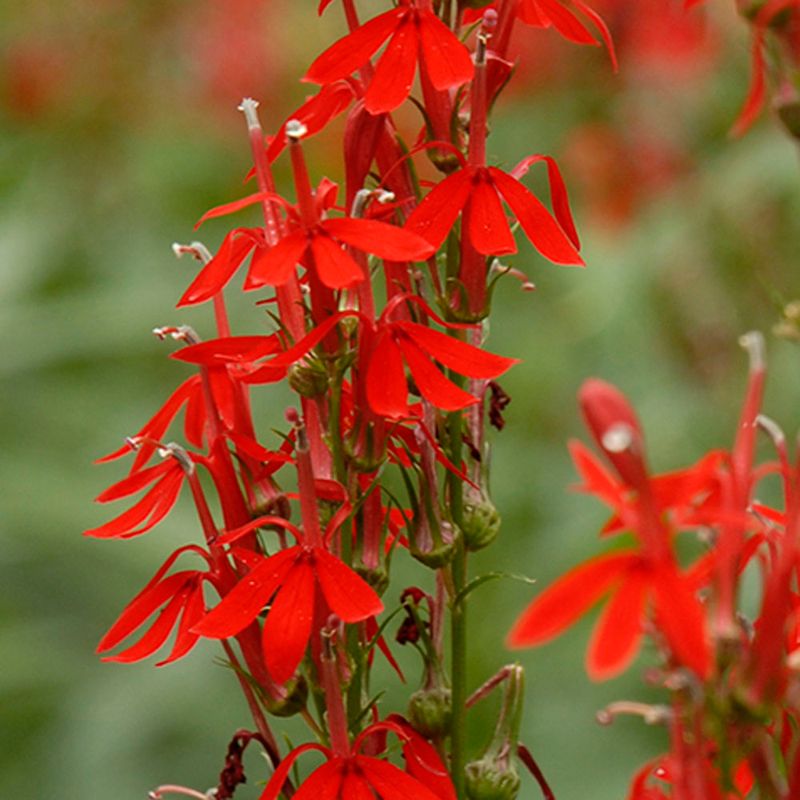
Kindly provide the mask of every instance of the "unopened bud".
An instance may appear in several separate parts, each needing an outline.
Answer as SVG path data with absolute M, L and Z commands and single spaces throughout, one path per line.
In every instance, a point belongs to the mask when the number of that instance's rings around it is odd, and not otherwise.
M 462 523 L 461 527 L 466 548 L 471 551 L 477 551 L 491 544 L 498 535 L 501 524 L 501 516 L 492 502 L 487 499 L 483 499 L 476 503 L 466 502 L 463 508 Z
M 520 777 L 513 764 L 488 758 L 484 758 L 467 764 L 465 789 L 468 800 L 514 800 L 518 795 L 520 787 Z
M 303 397 L 314 398 L 322 396 L 328 389 L 328 376 L 323 366 L 318 363 L 311 362 L 292 365 L 288 371 L 288 382 L 292 389 Z
M 410 699 L 408 709 L 408 718 L 414 728 L 421 734 L 429 739 L 436 739 L 446 735 L 449 729 L 452 712 L 451 690 L 440 686 L 440 688 L 422 689 L 413 693 Z
M 286 693 L 284 697 L 277 699 L 270 698 L 265 701 L 267 709 L 272 715 L 279 717 L 289 717 L 299 713 L 306 707 L 308 692 L 308 686 L 303 675 L 298 675 L 289 680 L 284 686 Z

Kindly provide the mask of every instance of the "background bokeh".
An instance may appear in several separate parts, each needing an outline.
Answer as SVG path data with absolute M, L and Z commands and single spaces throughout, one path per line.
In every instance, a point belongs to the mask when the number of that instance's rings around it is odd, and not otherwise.
M 128 543 L 88 541 L 80 534 L 109 516 L 90 501 L 124 469 L 90 463 L 136 430 L 186 373 L 149 332 L 156 325 L 187 322 L 209 332 L 207 309 L 177 312 L 173 305 L 193 273 L 190 262 L 173 260 L 169 244 L 193 238 L 192 224 L 207 207 L 241 196 L 249 157 L 243 122 L 235 108 L 243 94 L 258 97 L 267 127 L 274 126 L 308 91 L 296 81 L 313 56 L 344 30 L 336 4 L 318 21 L 312 0 L 70 0 L 6 0 L 0 7 L 0 561 L 0 797 L 138 800 L 159 783 L 178 782 L 204 789 L 214 784 L 229 737 L 249 720 L 235 684 L 208 643 L 174 666 L 101 664 L 93 652 L 100 636 L 170 550 L 195 536 L 192 510 L 183 504 L 155 532 Z M 525 245 L 512 263 L 530 275 L 538 291 L 524 294 L 510 279 L 496 293 L 490 347 L 525 360 L 502 383 L 514 399 L 493 455 L 493 496 L 506 521 L 501 542 L 475 559 L 475 567 L 528 573 L 544 585 L 567 567 L 602 549 L 596 538 L 605 511 L 589 498 L 569 493 L 574 477 L 565 446 L 569 437 L 582 435 L 574 398 L 582 379 L 597 374 L 621 385 L 640 410 L 656 470 L 674 468 L 732 440 L 747 365 L 736 338 L 749 329 L 771 330 L 783 303 L 799 296 L 800 184 L 794 146 L 768 116 L 740 141 L 727 135 L 748 83 L 748 34 L 729 0 L 714 0 L 685 18 L 677 0 L 596 0 L 616 35 L 622 69 L 614 76 L 600 48 L 575 48 L 546 32 L 528 31 L 516 43 L 521 68 L 492 120 L 491 157 L 508 165 L 532 151 L 556 155 L 565 171 L 584 244 L 587 270 L 554 268 Z M 529 696 L 524 735 L 561 800 L 623 798 L 632 769 L 665 747 L 664 735 L 633 719 L 598 728 L 593 713 L 614 698 L 658 698 L 638 680 L 650 660 L 646 653 L 628 677 L 593 686 L 581 667 L 591 619 L 543 649 L 512 654 L 503 651 L 503 636 L 534 590 L 524 584 L 496 582 L 475 593 L 470 680 L 476 686 L 504 662 L 518 657 L 529 672 Z M 800 387 L 796 345 L 771 338 L 767 410 L 794 436 Z M 342 178 L 334 135 L 317 138 L 308 150 L 316 173 Z M 239 333 L 266 330 L 267 319 L 231 291 Z M 490 701 L 471 727 L 473 749 L 488 736 L 493 709 Z M 262 431 L 281 418 L 284 400 L 264 395 Z M 236 797 L 257 798 L 255 783 L 266 775 L 256 757 L 249 759 L 251 782 Z M 222 224 L 201 231 L 210 246 L 220 243 Z M 402 707 L 402 691 L 391 691 L 386 706 Z M 528 783 L 522 796 L 538 796 Z

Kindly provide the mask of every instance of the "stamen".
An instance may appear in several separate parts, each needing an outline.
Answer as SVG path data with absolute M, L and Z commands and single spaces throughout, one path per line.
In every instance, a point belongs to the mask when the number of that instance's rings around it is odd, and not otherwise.
M 159 447 L 157 451 L 159 456 L 163 458 L 174 457 L 179 463 L 187 475 L 191 476 L 195 470 L 195 465 L 188 453 L 182 446 L 173 442 L 171 442 Z
M 155 328 L 151 332 L 161 340 L 165 340 L 168 336 L 177 341 L 184 341 L 187 345 L 198 344 L 201 340 L 197 333 L 189 325 L 183 325 L 179 326 L 166 326 Z
M 172 248 L 173 252 L 177 258 L 181 258 L 183 255 L 188 254 L 204 264 L 206 264 L 212 260 L 212 254 L 202 242 L 196 241 L 188 245 L 184 245 L 176 242 L 172 244 Z
M 292 119 L 287 122 L 285 128 L 286 136 L 290 139 L 295 140 L 299 140 L 307 134 L 308 130 L 305 124 L 296 119 Z
M 777 450 L 780 451 L 784 449 L 786 440 L 784 433 L 776 422 L 761 412 L 756 418 L 756 425 L 771 438 Z
M 175 785 L 162 785 L 153 790 L 148 793 L 149 800 L 163 800 L 164 794 L 175 794 L 193 798 L 196 800 L 214 800 L 217 796 L 217 789 L 213 788 L 204 793 L 183 786 Z
M 601 443 L 604 449 L 613 453 L 620 453 L 629 449 L 634 441 L 634 433 L 630 425 L 621 422 L 613 425 L 602 435 Z
M 244 99 L 236 109 L 244 113 L 247 123 L 249 129 L 260 129 L 260 123 L 257 114 L 257 109 L 259 105 L 258 101 L 249 97 Z
M 763 371 L 766 367 L 765 345 L 763 335 L 757 331 L 752 331 L 742 335 L 739 339 L 739 344 L 747 351 L 750 361 L 750 371 L 753 372 Z
M 647 725 L 665 724 L 672 719 L 673 713 L 669 706 L 661 705 L 652 705 L 631 701 L 619 701 L 610 704 L 596 713 L 597 722 L 602 725 L 610 725 L 614 720 L 616 716 L 624 714 L 640 716 Z

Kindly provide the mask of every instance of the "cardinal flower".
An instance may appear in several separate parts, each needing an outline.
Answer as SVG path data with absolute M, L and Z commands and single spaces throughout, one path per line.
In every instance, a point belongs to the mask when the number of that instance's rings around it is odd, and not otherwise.
M 363 66 L 388 38 L 388 45 L 378 62 L 364 98 L 367 110 L 374 114 L 393 111 L 409 96 L 418 61 L 435 89 L 444 90 L 463 84 L 472 78 L 474 68 L 468 51 L 449 28 L 430 9 L 430 0 L 401 0 L 396 8 L 374 18 L 337 42 L 320 55 L 311 65 L 303 80 L 320 84 L 327 84 L 347 76 Z
M 352 623 L 362 621 L 381 612 L 384 606 L 374 590 L 350 568 L 320 545 L 311 545 L 303 542 L 269 557 L 255 559 L 253 567 L 210 613 L 193 628 L 194 632 L 212 638 L 224 639 L 235 635 L 257 618 L 265 606 L 269 606 L 262 632 L 264 658 L 270 674 L 277 683 L 283 683 L 291 677 L 304 655 L 311 633 L 317 596 L 321 596 L 326 606 L 344 622 Z M 260 518 L 228 535 L 226 541 L 236 538 L 265 522 Z M 264 518 L 290 529 L 302 542 L 303 534 L 284 520 L 277 518 Z
M 245 284 L 245 290 L 253 290 L 267 285 L 278 286 L 287 283 L 298 263 L 314 269 L 319 280 L 330 289 L 341 289 L 363 281 L 366 277 L 361 266 L 343 248 L 343 244 L 394 261 L 410 261 L 425 260 L 435 249 L 422 237 L 404 229 L 375 220 L 347 217 L 321 219 L 322 215 L 335 204 L 337 185 L 323 179 L 314 196 L 316 222 L 305 222 L 296 207 L 270 192 L 260 192 L 210 210 L 197 222 L 198 226 L 207 220 L 233 213 L 253 204 L 268 200 L 279 202 L 288 212 L 288 232 L 272 247 L 268 246 L 261 231 L 257 229 L 236 229 L 227 236 L 217 255 L 201 271 L 182 297 L 179 306 L 206 301 L 221 290 L 251 251 L 255 250 Z
M 171 566 L 182 553 L 190 551 L 198 554 L 208 561 L 208 554 L 203 549 L 193 545 L 187 545 L 174 552 L 142 590 L 133 598 L 98 644 L 97 653 L 104 653 L 112 649 L 138 629 L 160 608 L 163 608 L 151 626 L 137 642 L 112 656 L 104 656 L 102 660 L 129 663 L 144 659 L 161 647 L 177 622 L 177 633 L 172 649 L 167 657 L 156 665 L 161 666 L 179 659 L 188 653 L 199 639 L 199 634 L 193 632 L 192 628 L 202 617 L 205 611 L 202 587 L 204 581 L 211 579 L 208 572 L 197 570 L 186 570 L 167 575 Z
M 425 773 L 431 770 L 432 761 L 422 759 L 428 755 L 412 745 L 415 773 L 414 777 L 386 760 L 361 754 L 359 750 L 367 737 L 387 729 L 393 731 L 406 743 L 409 735 L 400 726 L 390 722 L 380 722 L 365 728 L 354 741 L 349 753 L 337 754 L 325 746 L 311 743 L 297 747 L 284 758 L 258 800 L 277 800 L 293 764 L 300 755 L 314 749 L 326 756 L 326 762 L 311 773 L 298 788 L 293 796 L 294 800 L 366 800 L 377 795 L 384 800 L 442 800 L 447 797 L 438 783 L 448 778 L 437 771 L 431 774 L 437 779 L 434 792 L 428 787 L 430 779 Z
M 495 167 L 464 165 L 433 188 L 409 217 L 406 228 L 421 235 L 437 248 L 441 245 L 461 212 L 464 231 L 475 250 L 484 255 L 503 255 L 516 252 L 516 246 L 502 204 L 502 199 L 508 204 L 529 240 L 540 253 L 555 264 L 584 265 L 578 252 L 579 242 L 574 228 L 564 185 L 555 163 L 549 157 L 533 156 L 525 160 L 510 174 Z M 556 219 L 544 206 L 518 179 L 537 160 L 547 160 Z

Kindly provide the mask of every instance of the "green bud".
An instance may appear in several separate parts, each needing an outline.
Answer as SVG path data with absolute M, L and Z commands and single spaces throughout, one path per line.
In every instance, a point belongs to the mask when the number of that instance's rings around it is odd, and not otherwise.
M 288 681 L 284 686 L 287 693 L 285 697 L 281 699 L 266 698 L 265 704 L 270 714 L 279 717 L 290 717 L 300 712 L 305 708 L 308 695 L 308 687 L 304 677 L 302 675 L 298 675 Z
M 439 569 L 450 563 L 453 559 L 455 552 L 455 543 L 445 543 L 424 552 L 412 544 L 410 550 L 412 557 L 429 568 L 434 569 Z
M 452 711 L 451 692 L 448 688 L 434 688 L 432 689 L 422 689 L 413 693 L 410 699 L 408 709 L 408 718 L 414 728 L 428 739 L 435 739 L 446 735 L 449 729 Z
M 466 502 L 463 507 L 462 528 L 466 548 L 471 551 L 477 551 L 487 546 L 493 542 L 499 533 L 501 522 L 501 516 L 492 502 L 486 498 L 477 503 Z
M 467 798 L 471 800 L 515 800 L 519 792 L 520 786 L 520 778 L 513 765 L 488 758 L 485 758 L 468 763 L 465 769 L 466 777 L 465 785 Z
M 388 587 L 389 581 L 389 576 L 385 569 L 379 567 L 375 568 L 368 568 L 361 565 L 356 565 L 355 570 L 359 576 L 363 578 L 379 595 L 383 594 Z
M 314 398 L 323 395 L 328 389 L 328 374 L 320 363 L 311 361 L 303 364 L 295 364 L 290 367 L 288 373 L 288 382 L 292 389 L 303 397 Z

